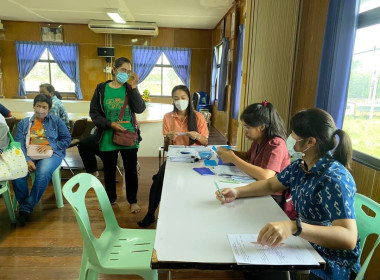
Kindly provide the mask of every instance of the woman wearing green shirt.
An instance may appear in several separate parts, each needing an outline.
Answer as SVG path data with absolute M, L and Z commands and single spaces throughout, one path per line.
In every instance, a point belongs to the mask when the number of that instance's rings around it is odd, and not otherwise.
M 127 200 L 130 204 L 131 213 L 136 213 L 140 211 L 140 207 L 137 203 L 138 179 L 137 170 L 137 154 L 139 146 L 139 138 L 133 146 L 123 146 L 113 143 L 113 132 L 126 130 L 133 131 L 138 131 L 136 120 L 135 113 L 142 113 L 146 107 L 144 102 L 137 88 L 137 84 L 139 80 L 137 74 L 132 72 L 132 66 L 130 60 L 124 57 L 121 57 L 115 60 L 112 72 L 113 79 L 97 85 L 90 106 L 90 116 L 92 120 L 97 128 L 97 139 L 99 143 L 99 147 L 104 165 L 105 188 L 111 203 L 115 203 L 117 198 L 116 187 L 116 168 L 118 153 L 120 152 L 123 162 L 125 173 L 125 180 Z M 126 96 L 128 97 L 128 103 L 122 118 L 119 122 L 119 116 L 123 106 Z M 132 80 L 131 84 L 126 83 L 131 76 Z

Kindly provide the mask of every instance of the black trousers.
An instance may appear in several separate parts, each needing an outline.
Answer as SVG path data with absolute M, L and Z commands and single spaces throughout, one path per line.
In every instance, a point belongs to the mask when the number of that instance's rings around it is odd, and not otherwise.
M 149 203 L 147 216 L 154 217 L 156 209 L 157 209 L 160 202 L 162 192 L 164 176 L 166 167 L 166 162 L 164 162 L 159 169 L 157 173 L 152 177 L 153 181 L 153 182 L 150 189 L 149 199 Z
M 137 153 L 138 149 L 137 148 L 133 149 L 123 149 L 112 151 L 100 152 L 103 162 L 104 166 L 104 172 L 105 188 L 109 199 L 111 203 L 115 202 L 117 198 L 116 187 L 116 169 L 118 154 L 120 152 L 123 162 L 125 174 L 126 195 L 128 203 L 133 204 L 137 202 L 138 183 L 137 164 Z
M 87 173 L 93 173 L 99 170 L 98 169 L 96 158 L 96 155 L 100 157 L 101 159 L 101 155 L 99 149 L 99 145 L 97 141 L 96 140 L 96 136 L 97 135 L 93 134 L 85 138 L 80 141 L 78 145 L 78 150 Z

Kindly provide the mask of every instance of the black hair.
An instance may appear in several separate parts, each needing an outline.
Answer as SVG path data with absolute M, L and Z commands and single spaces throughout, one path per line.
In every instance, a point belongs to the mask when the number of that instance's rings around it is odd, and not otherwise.
M 177 90 L 181 90 L 185 92 L 187 95 L 189 100 L 189 104 L 186 110 L 187 110 L 188 122 L 188 131 L 198 131 L 197 128 L 196 116 L 194 110 L 191 97 L 190 92 L 187 86 L 183 85 L 176 85 L 172 90 L 172 99 L 174 95 L 174 94 Z M 194 144 L 195 142 L 195 140 L 191 139 L 190 140 L 190 145 Z M 173 111 L 175 112 L 179 111 L 173 103 L 174 108 Z
M 62 96 L 61 95 L 58 91 L 54 91 L 54 95 L 60 100 L 62 100 Z
M 249 126 L 254 127 L 258 127 L 264 124 L 268 140 L 275 137 L 279 137 L 286 140 L 287 136 L 283 121 L 281 117 L 273 105 L 269 102 L 263 101 L 265 102 L 251 104 L 244 109 L 240 116 L 240 120 L 245 122 Z
M 348 134 L 342 130 L 337 128 L 331 115 L 327 112 L 318 108 L 308 108 L 310 109 L 303 110 L 297 113 L 292 117 L 290 122 L 291 128 L 294 132 L 296 134 L 303 139 L 310 137 L 314 137 L 316 140 L 316 145 L 319 156 L 323 156 L 335 148 L 333 154 L 333 158 L 349 169 L 352 158 L 352 147 L 351 140 Z M 339 144 L 338 142 L 335 135 L 339 135 Z
M 52 106 L 52 100 L 50 96 L 44 93 L 39 93 L 41 94 L 37 94 L 35 98 L 34 97 L 33 106 L 35 106 L 37 102 L 46 102 L 48 105 L 50 110 Z
M 45 87 L 49 93 L 54 93 L 55 91 L 54 85 L 53 87 L 52 85 L 48 83 L 43 83 L 45 84 L 42 84 L 38 87 L 42 88 L 40 87 Z

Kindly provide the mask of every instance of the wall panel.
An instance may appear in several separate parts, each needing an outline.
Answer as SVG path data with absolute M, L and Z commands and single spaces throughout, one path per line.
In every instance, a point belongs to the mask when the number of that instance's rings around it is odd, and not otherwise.
M 158 37 L 113 34 L 108 41 L 115 47 L 115 56 L 125 56 L 132 59 L 132 45 L 149 45 L 167 47 L 184 47 L 193 49 L 191 71 L 190 88 L 191 92 L 198 91 L 208 91 L 210 82 L 211 55 L 212 41 L 212 30 L 160 28 Z M 109 76 L 104 73 L 103 69 L 106 65 L 105 59 L 97 57 L 97 46 L 106 46 L 106 38 L 105 34 L 94 33 L 89 29 L 87 25 L 75 24 L 63 24 L 64 43 L 78 43 L 79 47 L 79 52 L 81 87 L 84 99 L 87 100 L 91 99 L 94 90 L 97 84 L 109 78 Z M 41 41 L 40 26 L 45 23 L 27 22 L 3 21 L 5 30 L 0 38 L 0 56 L 2 64 L 5 97 L 11 97 L 17 95 L 18 85 L 18 76 L 17 63 L 15 49 L 15 41 L 20 40 Z M 154 101 L 162 101 L 166 103 L 171 102 L 169 98 L 153 98 Z

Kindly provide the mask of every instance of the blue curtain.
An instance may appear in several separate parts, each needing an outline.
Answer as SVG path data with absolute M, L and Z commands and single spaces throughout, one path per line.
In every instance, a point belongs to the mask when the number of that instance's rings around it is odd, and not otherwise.
M 162 53 L 162 49 L 161 48 L 151 47 L 137 46 L 133 46 L 132 50 L 133 64 L 133 70 L 139 77 L 139 83 L 141 83 L 149 74 L 152 70 L 156 64 L 158 59 Z
M 46 48 L 46 44 L 39 42 L 34 42 L 16 41 L 16 52 L 18 69 L 19 75 L 19 79 L 18 96 L 25 96 L 26 94 L 24 79 L 29 73 L 33 68 L 40 58 L 42 54 Z
M 191 49 L 185 48 L 163 48 L 164 53 L 168 59 L 174 70 L 184 84 L 188 87 L 190 86 L 190 76 L 191 54 Z
M 334 119 L 338 128 L 342 127 L 347 98 L 348 86 L 352 58 L 358 17 L 359 5 L 360 0 L 330 0 L 327 18 L 322 54 L 321 64 L 320 66 L 315 106 L 323 109 L 330 113 Z
M 234 75 L 233 90 L 232 111 L 232 118 L 234 119 L 238 119 L 240 102 L 241 76 L 242 78 L 242 58 L 243 54 L 244 38 L 244 24 L 243 24 L 239 26 L 239 29 L 236 54 L 235 70 Z
M 217 110 L 220 111 L 224 111 L 225 109 L 225 101 L 226 83 L 227 73 L 228 59 L 229 43 L 229 39 L 225 37 L 225 38 L 222 39 L 223 48 L 222 46 L 222 54 L 221 59 L 219 76 L 218 85 L 218 103 Z
M 53 57 L 60 68 L 75 84 L 75 92 L 78 99 L 83 99 L 83 97 L 80 86 L 79 69 L 79 61 L 78 44 L 63 44 L 49 43 L 48 48 Z
M 210 98 L 210 104 L 213 105 L 215 101 L 215 86 L 217 74 L 217 49 L 215 46 L 213 49 L 212 62 L 212 66 L 211 70 L 212 70 L 211 77 L 211 81 Z

